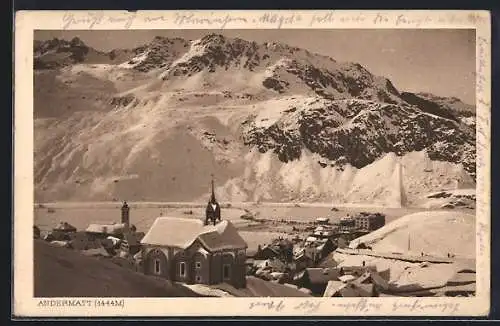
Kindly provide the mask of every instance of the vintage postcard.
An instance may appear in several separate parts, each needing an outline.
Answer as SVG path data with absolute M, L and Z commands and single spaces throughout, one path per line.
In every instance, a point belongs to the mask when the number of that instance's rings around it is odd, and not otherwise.
M 427 11 L 94 11 L 18 11 L 15 20 L 15 159 L 13 311 L 17 317 L 150 316 L 164 317 L 205 316 L 484 316 L 490 312 L 490 14 L 485 11 Z

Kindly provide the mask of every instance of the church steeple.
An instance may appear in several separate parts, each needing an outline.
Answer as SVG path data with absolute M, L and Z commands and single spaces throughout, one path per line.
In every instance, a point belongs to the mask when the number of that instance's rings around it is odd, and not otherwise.
M 210 202 L 212 203 L 216 203 L 215 193 L 214 188 L 214 176 L 215 175 L 211 174 L 211 195 Z
M 218 220 L 220 221 L 221 219 L 220 206 L 215 197 L 214 182 L 213 173 L 211 176 L 211 196 L 206 208 L 206 215 L 205 224 L 207 225 L 211 222 L 215 225 Z

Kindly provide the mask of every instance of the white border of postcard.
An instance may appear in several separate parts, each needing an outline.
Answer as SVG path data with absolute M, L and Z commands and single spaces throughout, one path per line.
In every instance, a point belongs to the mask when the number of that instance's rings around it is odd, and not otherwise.
M 179 317 L 184 316 L 426 316 L 483 316 L 489 314 L 490 298 L 490 136 L 491 54 L 490 15 L 488 11 L 381 11 L 340 11 L 141 11 L 137 12 L 115 11 L 22 11 L 15 14 L 15 101 L 14 124 L 15 147 L 14 184 L 14 238 L 13 315 L 23 317 L 157 316 Z M 286 29 L 452 29 L 476 29 L 477 180 L 476 256 L 477 268 L 477 291 L 475 297 L 463 298 L 436 297 L 430 298 L 209 298 L 117 298 L 121 306 L 97 307 L 95 298 L 87 298 L 87 304 L 76 305 L 50 298 L 54 304 L 43 304 L 43 298 L 33 298 L 33 253 L 32 230 L 34 218 L 33 163 L 33 31 L 39 29 L 51 30 L 70 29 L 80 30 L 99 29 L 115 30 L 123 29 L 273 29 Z M 66 300 L 78 300 L 83 298 L 58 298 Z M 261 19 L 264 14 L 268 14 L 267 19 Z

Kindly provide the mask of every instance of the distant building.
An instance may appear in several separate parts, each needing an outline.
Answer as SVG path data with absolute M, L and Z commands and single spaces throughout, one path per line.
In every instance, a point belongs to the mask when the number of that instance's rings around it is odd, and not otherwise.
M 261 248 L 259 247 L 255 255 L 254 254 L 254 258 L 258 260 L 262 260 L 278 258 L 280 257 L 280 254 L 279 247 L 275 246 L 271 244 L 266 244 L 268 245 L 265 245 Z
M 317 223 L 315 224 L 325 225 L 329 224 L 329 218 L 325 217 L 319 217 L 321 218 L 317 218 L 315 222 Z
M 313 233 L 312 236 L 317 238 L 320 239 L 329 238 L 333 237 L 336 232 L 337 232 L 336 228 L 332 227 L 319 226 L 315 228 Z
M 122 239 L 125 233 L 126 228 L 125 224 L 118 223 L 110 224 L 104 224 L 92 223 L 86 228 L 85 232 L 90 240 L 101 239 L 107 238 L 109 236 L 113 236 Z
M 146 235 L 142 232 L 129 232 L 131 233 L 127 233 L 124 237 L 124 241 L 122 245 L 123 249 L 129 253 L 133 255 L 140 251 L 141 247 L 140 240 Z
M 311 290 L 313 294 L 318 295 L 323 295 L 329 281 L 334 280 L 338 280 L 339 275 L 339 271 L 335 268 L 307 268 L 302 272 L 297 274 L 294 278 L 294 282 L 297 286 L 307 288 Z
M 279 259 L 286 262 L 292 262 L 293 258 L 293 250 L 294 246 L 293 242 L 287 239 L 278 238 L 273 240 L 271 244 L 267 244 L 261 247 L 260 244 L 256 252 L 253 256 L 254 258 L 259 260 L 272 259 Z
M 378 229 L 384 226 L 385 224 L 385 216 L 379 213 L 372 214 L 366 213 L 362 213 L 355 217 L 355 227 L 358 229 L 369 231 L 373 231 Z
M 356 222 L 354 218 L 350 216 L 346 216 L 348 217 L 342 217 L 340 220 L 339 226 L 339 230 L 342 232 L 349 232 L 355 229 L 356 227 Z
M 61 222 L 49 232 L 47 239 L 53 241 L 51 240 L 60 241 L 67 241 L 71 240 L 76 232 L 76 228 L 70 224 L 66 222 Z
M 75 227 L 70 224 L 66 222 L 60 222 L 54 229 L 53 227 L 53 231 L 58 231 L 70 233 L 75 232 L 77 231 L 76 227 Z
M 321 239 L 319 244 L 316 248 L 319 253 L 319 257 L 318 261 L 323 259 L 326 257 L 337 248 L 335 243 L 329 238 L 327 239 Z
M 313 266 L 314 262 L 311 256 L 306 253 L 306 249 L 302 248 L 301 250 L 297 251 L 298 252 L 294 255 L 293 262 L 294 262 L 296 267 L 296 271 L 301 271 L 308 267 Z

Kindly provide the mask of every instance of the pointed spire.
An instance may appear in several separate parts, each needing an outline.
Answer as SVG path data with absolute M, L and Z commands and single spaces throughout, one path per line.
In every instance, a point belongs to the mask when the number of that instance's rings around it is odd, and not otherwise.
M 215 203 L 216 201 L 214 187 L 214 176 L 215 175 L 211 174 L 211 203 Z

